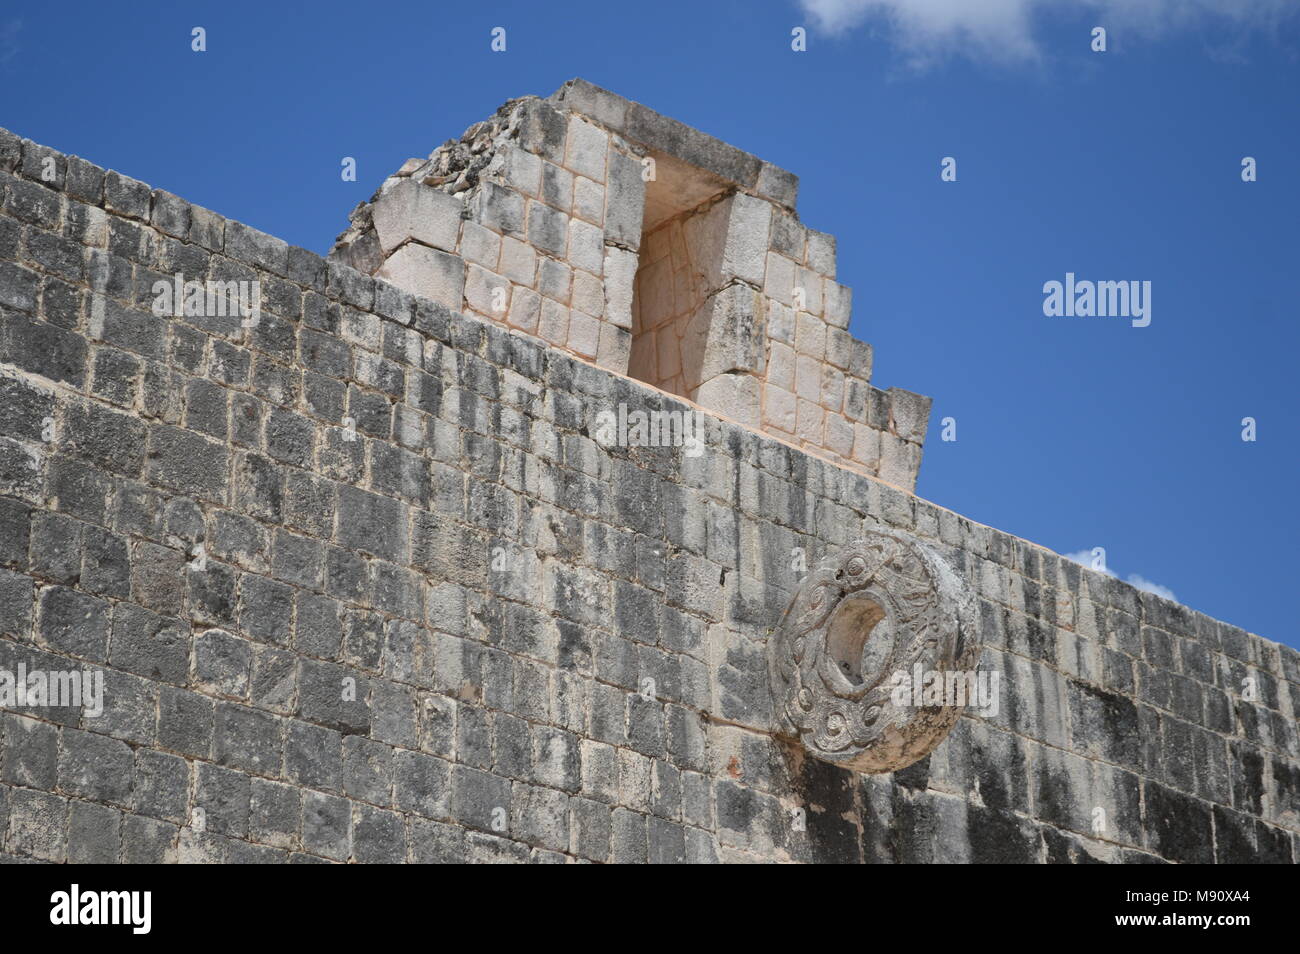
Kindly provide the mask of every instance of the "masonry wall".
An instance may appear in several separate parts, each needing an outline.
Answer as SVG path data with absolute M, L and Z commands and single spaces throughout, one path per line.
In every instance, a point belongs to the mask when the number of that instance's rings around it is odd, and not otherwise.
M 613 407 L 684 408 L 679 400 L 489 321 L 459 314 L 124 177 L 0 133 L 0 670 L 88 668 L 106 672 L 105 713 L 36 707 L 0 713 L 0 852 L 7 861 L 1294 861 L 1300 854 L 1299 653 L 1125 585 L 756 431 L 707 416 L 705 453 L 692 458 L 673 448 L 602 448 L 589 437 L 596 413 Z M 1001 672 L 1005 689 L 996 718 L 968 713 L 931 757 L 895 775 L 862 776 L 810 760 L 772 733 L 765 644 L 806 565 L 875 524 L 908 529 L 939 548 L 979 593 L 988 668 Z M 261 319 L 154 316 L 152 285 L 182 270 L 187 277 L 262 281 Z

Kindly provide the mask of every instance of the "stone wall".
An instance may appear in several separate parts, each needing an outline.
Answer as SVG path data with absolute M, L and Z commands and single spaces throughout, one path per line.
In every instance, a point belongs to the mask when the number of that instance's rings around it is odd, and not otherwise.
M 1300 854 L 1300 654 L 1124 584 L 756 430 L 707 414 L 701 455 L 675 447 L 603 447 L 591 438 L 595 415 L 616 407 L 689 410 L 683 400 L 571 355 L 499 320 L 461 313 L 85 162 L 0 131 L 0 671 L 88 669 L 105 673 L 105 709 L 8 705 L 0 715 L 0 854 L 10 861 L 1294 861 Z M 872 526 L 904 529 L 935 547 L 977 593 L 986 668 L 1003 676 L 997 714 L 969 710 L 931 756 L 895 774 L 862 775 L 815 760 L 773 732 L 766 643 L 807 567 Z M 260 281 L 261 314 L 154 313 L 158 287 L 179 272 L 188 280 Z

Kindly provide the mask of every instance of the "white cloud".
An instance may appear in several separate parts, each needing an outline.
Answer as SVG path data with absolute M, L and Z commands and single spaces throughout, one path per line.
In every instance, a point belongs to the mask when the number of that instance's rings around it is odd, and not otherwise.
M 1177 597 L 1171 589 L 1148 580 L 1137 574 L 1130 574 L 1125 580 L 1136 588 L 1171 601 L 1177 602 Z
M 818 31 L 837 35 L 867 23 L 882 26 L 905 55 L 915 63 L 922 63 L 947 53 L 958 53 L 974 58 L 1021 62 L 1036 59 L 1041 51 L 1035 37 L 1035 24 L 1054 13 L 1072 16 L 1094 13 L 1100 26 L 1154 36 L 1206 23 L 1219 25 L 1233 33 L 1254 29 L 1271 30 L 1300 12 L 1300 0 L 799 0 L 799 4 Z M 1085 49 L 1090 36 L 1080 40 Z
M 5 64 L 19 52 L 18 36 L 23 24 L 22 19 L 12 19 L 0 25 L 0 65 Z
M 1124 578 L 1126 582 L 1139 590 L 1145 591 L 1177 603 L 1177 598 L 1174 592 L 1167 587 L 1149 580 L 1139 574 L 1131 573 Z M 1117 579 L 1118 575 L 1106 566 L 1094 567 L 1094 556 L 1091 548 L 1062 554 L 1064 558 Z

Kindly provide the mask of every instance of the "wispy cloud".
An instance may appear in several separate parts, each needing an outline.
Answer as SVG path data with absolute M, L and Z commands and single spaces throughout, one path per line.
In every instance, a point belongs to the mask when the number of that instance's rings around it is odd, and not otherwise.
M 1174 602 L 1178 601 L 1174 591 L 1167 587 L 1149 580 L 1137 573 L 1131 573 L 1124 577 L 1124 581 L 1138 589 L 1161 597 Z M 1112 577 L 1119 578 L 1118 574 L 1105 565 L 1103 560 L 1100 564 L 1090 548 L 1069 553 L 1061 554 L 1064 558 Z
M 0 24 L 0 65 L 6 65 L 19 51 L 18 36 L 23 24 L 23 20 L 15 18 Z
M 1254 30 L 1271 31 L 1300 14 L 1300 0 L 798 0 L 815 29 L 826 34 L 841 34 L 865 24 L 883 28 L 903 54 L 916 65 L 950 54 L 1009 63 L 1034 61 L 1042 52 L 1034 29 L 1054 16 L 1075 16 L 1093 12 L 1100 25 L 1153 37 L 1204 24 L 1216 24 L 1234 33 Z

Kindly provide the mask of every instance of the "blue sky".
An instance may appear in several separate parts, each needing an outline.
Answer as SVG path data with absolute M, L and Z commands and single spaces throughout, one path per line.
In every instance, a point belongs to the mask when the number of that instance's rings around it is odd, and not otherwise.
M 1299 647 L 1295 618 L 1298 310 L 1295 301 L 1300 213 L 1300 18 L 1295 0 L 997 0 L 816 0 L 764 3 L 482 3 L 464 7 L 425 3 L 225 3 L 5 4 L 0 10 L 0 126 L 111 167 L 308 248 L 325 252 L 355 206 L 408 156 L 423 156 L 515 95 L 545 94 L 578 75 L 698 127 L 799 174 L 802 221 L 838 236 L 840 279 L 854 288 L 853 332 L 876 347 L 875 382 L 932 395 L 935 408 L 917 492 L 969 517 L 1066 553 L 1104 547 L 1112 571 L 1156 582 L 1191 607 Z M 1151 281 L 1151 325 L 1140 329 L 1121 319 L 1045 317 L 1042 286 L 1070 271 L 1081 279 Z M 357 158 L 358 182 L 340 181 L 341 157 Z M 207 29 L 207 53 L 190 51 L 191 27 Z M 1259 181 L 1241 182 L 1242 157 L 1256 157 Z M 1107 52 L 1090 50 L 1092 27 L 1107 27 Z M 507 51 L 491 53 L 488 33 L 506 27 Z M 794 26 L 808 28 L 807 52 L 790 50 Z M 957 182 L 940 181 L 940 160 L 957 159 Z M 940 441 L 942 418 L 955 418 L 957 441 Z M 1240 440 L 1245 416 L 1257 419 L 1257 441 Z

